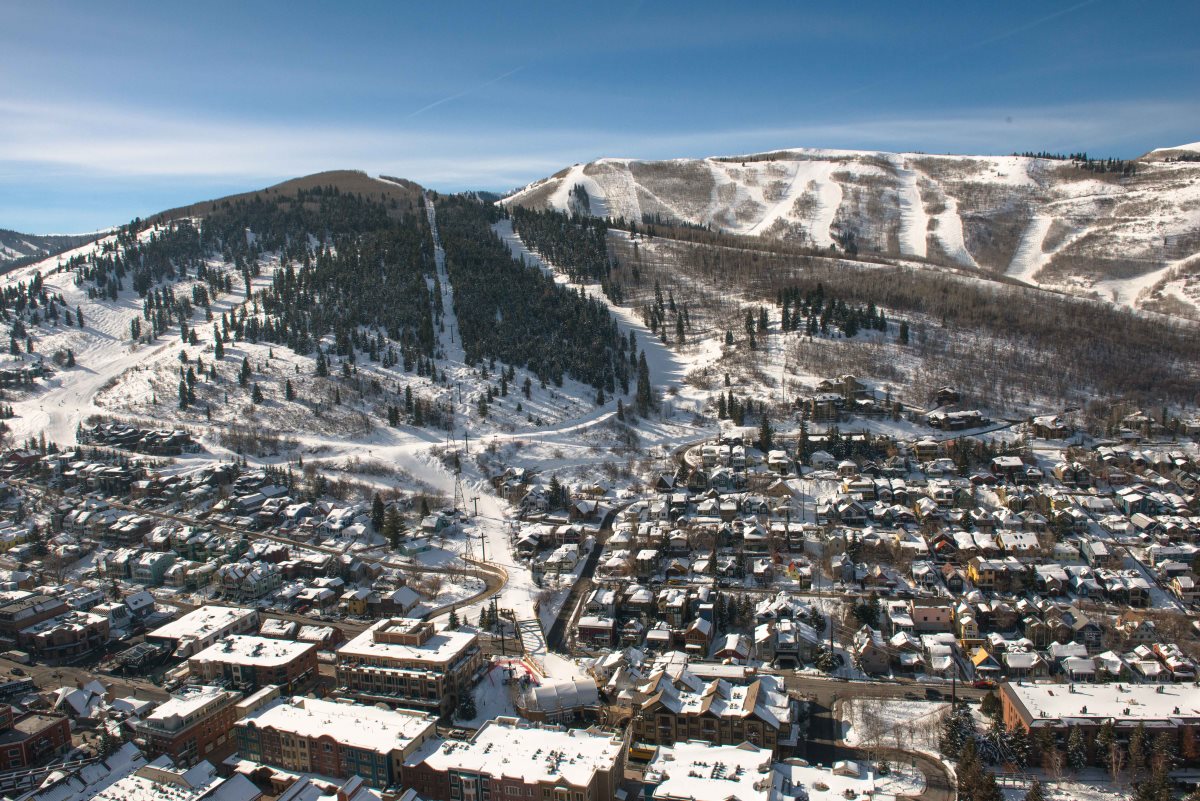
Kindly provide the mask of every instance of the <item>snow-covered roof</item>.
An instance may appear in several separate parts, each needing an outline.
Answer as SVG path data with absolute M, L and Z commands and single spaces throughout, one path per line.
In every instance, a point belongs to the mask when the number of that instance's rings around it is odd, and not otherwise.
M 735 798 L 739 801 L 767 801 L 773 797 L 772 751 L 745 743 L 738 745 L 716 746 L 706 743 L 692 741 L 661 748 L 647 770 L 648 784 L 658 782 L 653 794 L 654 799 L 675 799 L 693 801 L 724 801 Z
M 467 631 L 441 630 L 418 645 L 413 645 L 387 641 L 381 636 L 389 629 L 405 625 L 405 619 L 396 618 L 380 621 L 345 644 L 338 652 L 341 659 L 346 660 L 355 658 L 376 659 L 381 658 L 441 664 L 448 662 L 474 644 L 477 635 Z M 410 621 L 415 624 L 419 621 Z
M 254 635 L 229 635 L 200 652 L 190 657 L 188 660 L 203 663 L 212 662 L 265 667 L 281 667 L 301 657 L 307 652 L 316 649 L 316 644 L 290 641 Z
M 307 738 L 331 737 L 343 746 L 350 746 L 386 755 L 396 751 L 404 751 L 414 742 L 418 744 L 435 735 L 435 722 L 433 718 L 418 712 L 357 704 L 349 704 L 310 698 L 296 697 L 289 700 L 281 700 L 253 712 L 237 722 L 239 726 L 269 728 Z
M 151 632 L 146 636 L 153 638 L 179 641 L 188 637 L 201 639 L 218 632 L 235 628 L 247 617 L 257 618 L 257 611 L 253 609 L 215 605 L 206 605 L 190 612 L 178 619 L 166 624 Z
M 507 777 L 529 784 L 564 782 L 575 787 L 583 788 L 589 785 L 597 771 L 609 771 L 620 757 L 623 747 L 622 738 L 597 730 L 569 729 L 528 724 L 515 718 L 501 717 L 484 724 L 470 741 L 447 740 L 423 760 L 434 771 L 461 770 L 489 775 L 496 778 Z
M 1141 684 L 1076 684 L 1072 687 L 1060 684 L 1030 683 L 1010 683 L 1005 685 L 1005 692 L 1016 701 L 1019 709 L 1023 708 L 1035 726 L 1038 720 L 1085 719 L 1113 719 L 1119 721 L 1168 721 L 1173 719 L 1200 720 L 1200 696 L 1193 688 L 1171 685 Z
M 235 775 L 226 780 L 220 777 L 214 767 L 206 760 L 189 769 L 174 768 L 168 757 L 163 756 L 111 785 L 93 797 L 92 801 L 191 801 L 202 798 L 218 801 L 250 801 L 261 796 L 261 792 L 245 776 Z

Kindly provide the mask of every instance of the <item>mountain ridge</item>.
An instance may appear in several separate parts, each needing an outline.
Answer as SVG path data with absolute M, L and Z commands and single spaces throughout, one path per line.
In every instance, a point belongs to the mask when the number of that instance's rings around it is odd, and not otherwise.
M 107 231 L 101 231 L 88 234 L 69 235 L 51 234 L 47 235 L 29 234 L 7 229 L 0 229 L 0 271 L 6 271 L 36 262 L 102 237 Z
M 611 157 L 574 165 L 524 187 L 505 198 L 504 203 L 624 219 L 638 224 L 656 221 L 707 227 L 728 233 L 785 240 L 817 249 L 928 261 L 978 271 L 984 277 L 1008 276 L 1032 285 L 1101 297 L 1119 304 L 1196 317 L 1200 311 L 1200 163 L 1175 158 L 1184 150 L 1175 146 L 1128 161 L 1008 156 L 981 156 L 801 148 L 698 159 L 645 160 Z

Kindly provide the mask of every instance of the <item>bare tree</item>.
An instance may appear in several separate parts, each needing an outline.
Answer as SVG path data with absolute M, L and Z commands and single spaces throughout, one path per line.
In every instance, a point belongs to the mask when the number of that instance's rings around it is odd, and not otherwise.
M 1115 741 L 1110 744 L 1108 758 L 1108 768 L 1112 781 L 1116 784 L 1120 783 L 1121 778 L 1127 759 L 1126 751 L 1122 745 Z

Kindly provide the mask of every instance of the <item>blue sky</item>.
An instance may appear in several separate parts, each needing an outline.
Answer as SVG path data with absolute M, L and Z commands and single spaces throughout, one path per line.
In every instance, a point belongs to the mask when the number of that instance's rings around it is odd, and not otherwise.
M 1200 5 L 1194 2 L 815 3 L 603 2 L 248 2 L 9 2 L 0 5 L 0 227 L 41 233 L 93 230 L 172 206 L 334 167 L 404 176 L 438 189 L 511 189 L 573 163 L 605 156 L 656 158 L 726 154 L 800 146 L 976 153 L 1085 149 L 1093 154 L 1135 156 L 1154 147 L 1199 141 Z

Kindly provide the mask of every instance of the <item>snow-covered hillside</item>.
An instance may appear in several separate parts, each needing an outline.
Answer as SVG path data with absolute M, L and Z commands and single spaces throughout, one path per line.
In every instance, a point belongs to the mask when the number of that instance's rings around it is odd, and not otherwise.
M 30 235 L 0 228 L 0 271 L 15 263 L 22 263 L 59 253 L 66 249 L 77 246 L 96 238 L 97 235 Z
M 538 208 L 549 207 L 635 221 L 658 220 L 708 226 L 731 233 L 780 239 L 815 248 L 848 248 L 905 259 L 922 259 L 1081 294 L 1092 294 L 1118 303 L 1189 316 L 1200 316 L 1200 175 L 1200 163 L 1177 158 L 1195 145 L 1152 152 L 1138 160 L 1131 175 L 1085 169 L 1073 161 L 1015 156 L 959 156 L 810 149 L 800 149 L 733 157 L 655 161 L 608 159 L 576 165 L 526 187 L 503 201 Z

